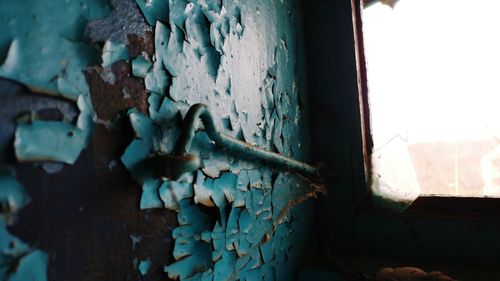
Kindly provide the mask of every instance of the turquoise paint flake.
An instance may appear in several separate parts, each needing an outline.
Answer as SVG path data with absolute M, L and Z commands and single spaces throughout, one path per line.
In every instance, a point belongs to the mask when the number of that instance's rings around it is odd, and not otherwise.
M 195 247 L 198 242 L 194 239 L 190 239 L 185 236 L 179 236 L 175 241 L 173 255 L 176 260 L 178 260 L 182 258 L 193 254 Z
M 73 164 L 77 159 L 83 149 L 87 146 L 94 128 L 92 114 L 92 109 L 83 96 L 78 96 L 77 105 L 80 110 L 80 114 L 77 120 L 76 126 L 65 122 L 49 121 L 41 121 L 35 120 L 30 123 L 19 124 L 16 130 L 15 137 L 14 146 L 17 159 L 21 161 L 59 161 L 69 164 Z
M 194 202 L 196 203 L 200 203 L 206 206 L 210 207 L 214 206 L 214 201 L 212 200 L 212 196 L 214 192 L 214 189 L 213 184 L 214 180 L 209 178 L 206 178 L 201 171 L 198 171 L 197 176 L 196 182 L 193 187 L 194 189 Z
M 259 169 L 252 169 L 254 170 L 249 170 L 248 172 L 250 187 L 257 188 L 262 188 L 262 181 L 261 174 Z
M 138 269 L 141 275 L 144 276 L 149 272 L 151 265 L 151 261 L 149 260 L 143 260 L 139 262 Z
M 251 246 L 250 242 L 246 239 L 246 235 L 240 235 L 239 238 L 239 240 L 236 246 L 235 245 L 235 249 L 239 257 L 241 258 L 249 255 Z
M 203 164 L 204 166 L 202 170 L 206 175 L 212 178 L 217 178 L 221 176 L 221 172 L 230 170 L 230 166 L 231 162 L 227 153 L 220 151 L 214 151 L 214 152 L 210 154 L 210 158 L 206 159 L 203 159 Z
M 163 21 L 168 22 L 168 12 L 169 8 L 168 1 L 160 0 L 135 0 L 141 10 L 145 18 L 149 25 L 154 25 L 158 21 Z
M 251 231 L 249 231 L 246 237 L 247 240 L 253 245 L 257 245 L 262 241 L 266 234 L 271 233 L 273 229 L 273 221 L 262 216 L 259 216 L 255 222 L 253 222 L 252 226 Z
M 166 208 L 173 210 L 179 210 L 178 202 L 184 199 L 192 198 L 193 194 L 193 190 L 192 185 L 188 182 L 192 180 L 188 177 L 183 177 L 177 181 L 170 181 L 168 180 L 163 182 L 160 187 L 159 192 L 161 198 L 164 203 Z
M 138 112 L 134 109 L 134 110 L 129 111 L 129 116 L 131 124 L 135 132 L 136 138 L 145 140 L 153 138 L 153 137 L 155 133 L 154 129 L 153 122 L 150 118 L 143 114 Z
M 159 62 L 155 62 L 150 70 L 146 75 L 144 81 L 146 89 L 152 92 L 160 94 L 165 94 L 167 87 L 171 84 L 170 79 L 167 74 L 166 70 L 163 69 L 163 65 Z
M 160 22 L 157 22 L 155 29 L 155 46 L 157 47 L 156 52 L 156 58 L 158 62 L 163 63 L 167 61 L 168 59 L 168 50 L 167 46 L 169 45 L 169 42 L 171 34 L 171 30 L 165 25 Z
M 28 245 L 17 238 L 8 232 L 7 227 L 7 223 L 2 219 L 0 222 L 0 254 L 1 252 L 0 259 L 1 263 L 0 264 L 0 271 L 9 269 L 3 267 L 8 265 L 6 264 L 10 261 L 14 262 L 21 257 L 30 251 L 30 249 Z
M 42 251 L 32 249 L 26 244 L 8 232 L 6 225 L 12 223 L 12 216 L 29 202 L 28 196 L 21 184 L 9 173 L 4 171 L 0 171 L 0 198 L 2 205 L 8 208 L 2 208 L 0 215 L 0 280 L 13 281 L 47 281 L 47 271 L 48 255 Z
M 146 59 L 142 56 L 140 56 L 132 60 L 132 72 L 133 76 L 141 78 L 145 78 L 152 66 L 152 63 Z
M 48 255 L 42 251 L 38 250 L 35 250 L 20 259 L 16 271 L 7 278 L 6 281 L 47 281 L 47 271 Z
M 32 89 L 43 92 L 55 94 L 59 93 L 68 98 L 76 100 L 79 94 L 88 95 L 88 89 L 81 69 L 96 64 L 100 61 L 100 51 L 84 43 L 82 38 L 86 22 L 107 16 L 110 7 L 101 0 L 71 1 L 58 0 L 50 1 L 27 0 L 22 2 L 0 1 L 0 25 L 4 27 L 0 38 L 0 42 L 10 42 L 6 59 L 0 67 L 0 76 L 15 80 L 25 84 Z M 59 88 L 57 78 L 62 77 L 79 90 L 78 95 L 74 90 L 66 91 L 66 87 Z
M 238 176 L 232 173 L 223 173 L 220 177 L 214 180 L 214 184 L 215 188 L 219 191 L 218 194 L 224 195 L 224 198 L 219 199 L 219 200 L 230 203 L 234 201 L 235 196 L 236 192 L 236 187 Z M 222 204 L 220 205 L 226 205 L 224 204 L 226 203 Z
M 239 231 L 238 219 L 240 218 L 241 210 L 240 208 L 233 207 L 231 210 L 227 224 L 226 229 L 226 237 L 230 237 L 238 233 Z
M 230 173 L 223 173 L 220 177 L 215 179 L 213 183 L 213 191 L 211 195 L 212 200 L 219 209 L 219 211 L 221 218 L 222 225 L 225 227 L 226 225 L 227 216 L 225 206 L 226 208 L 227 203 L 230 203 L 234 201 L 236 189 L 237 175 Z
M 264 263 L 268 263 L 268 262 L 272 261 L 272 260 L 274 256 L 274 251 L 273 247 L 272 242 L 268 241 L 263 243 L 260 246 L 260 250 L 262 258 Z
M 237 258 L 237 254 L 233 251 L 224 251 L 220 259 L 215 263 L 214 268 L 214 280 L 221 281 L 231 281 L 236 279 L 235 272 L 235 265 Z
M 184 199 L 188 199 L 193 197 L 193 191 L 192 186 L 191 184 L 187 182 L 171 181 L 170 183 L 172 192 L 177 201 L 183 200 Z
M 168 129 L 172 127 L 177 128 L 177 123 L 179 115 L 179 110 L 178 106 L 171 100 L 167 97 L 166 97 L 153 93 L 152 92 L 150 97 L 158 98 L 158 101 L 153 102 L 152 100 L 149 101 L 151 106 L 150 113 L 151 118 L 157 123 L 161 124 L 162 129 Z M 171 133 L 170 131 L 168 136 L 170 137 Z
M 188 237 L 193 239 L 197 241 L 200 240 L 207 242 L 211 241 L 212 237 L 211 236 L 211 232 L 206 233 L 208 227 L 206 224 L 202 223 L 199 224 L 195 223 L 197 224 L 183 225 L 178 227 L 173 230 L 172 236 L 175 240 L 176 239 L 184 237 Z
M 152 179 L 148 179 L 143 183 L 142 188 L 143 191 L 140 202 L 140 208 L 143 209 L 160 208 L 164 207 L 164 203 L 160 198 L 158 189 L 159 191 L 160 182 L 157 180 Z
M 177 210 L 178 208 L 177 201 L 169 185 L 169 182 L 163 182 L 158 191 L 160 195 L 160 197 L 164 204 L 166 209 Z
M 251 257 L 250 255 L 246 255 L 244 256 L 240 256 L 237 260 L 235 264 L 235 268 L 236 272 L 240 272 L 243 268 L 243 267 L 247 265 L 248 262 L 250 261 Z
M 197 242 L 193 250 L 193 254 L 189 256 L 179 260 L 171 265 L 163 267 L 166 273 L 167 271 L 169 278 L 174 279 L 179 278 L 183 280 L 194 275 L 194 274 L 208 270 L 212 267 L 211 254 L 210 245 L 204 242 Z
M 205 214 L 198 209 L 195 205 L 191 205 L 188 200 L 183 200 L 179 202 L 179 203 L 181 207 L 180 211 L 178 214 L 178 221 L 180 225 L 202 225 L 206 219 L 207 219 Z
M 212 237 L 211 239 L 211 232 L 209 231 L 205 231 L 201 233 L 200 239 L 203 241 L 207 242 L 207 243 L 211 241 Z
M 11 218 L 11 215 L 15 213 L 28 204 L 30 200 L 28 195 L 20 183 L 9 173 L 4 171 L 0 171 L 0 203 L 6 211 L 5 213 L 1 213 L 5 222 L 10 222 Z
M 245 207 L 246 200 L 245 195 L 246 197 L 246 192 L 238 189 L 237 188 L 235 198 L 233 202 L 233 206 L 236 207 L 241 208 Z
M 52 121 L 35 121 L 31 124 L 19 124 L 15 133 L 15 140 L 14 145 L 16 153 L 16 157 L 20 160 L 41 161 L 58 161 L 70 164 L 75 162 L 86 143 L 85 135 L 83 131 L 74 127 L 73 125 L 64 122 Z
M 241 170 L 238 176 L 237 185 L 237 189 L 244 191 L 246 191 L 248 190 L 248 186 L 250 182 L 249 173 L 249 171 L 245 170 Z
M 226 244 L 225 246 L 227 251 L 235 250 L 238 243 L 239 236 L 239 230 L 238 221 L 240 213 L 240 208 L 234 207 L 234 205 L 230 213 L 226 228 Z
M 110 65 L 120 60 L 129 60 L 130 56 L 129 55 L 128 48 L 124 44 L 118 43 L 113 42 L 108 40 L 105 43 L 102 50 L 102 66 L 105 67 Z
M 157 133 L 152 120 L 147 116 L 134 110 L 129 110 L 129 118 L 132 126 L 135 132 L 136 137 L 126 149 L 121 158 L 121 160 L 124 165 L 131 173 L 133 179 L 143 185 L 143 190 L 154 192 L 152 186 L 153 185 L 159 186 L 156 180 L 152 179 L 152 172 L 145 164 L 145 160 L 148 159 L 153 151 L 153 139 Z M 156 202 L 152 205 L 145 199 L 144 205 L 141 198 L 141 208 L 147 208 L 147 206 L 159 206 Z M 146 186 L 146 182 L 148 182 L 148 186 Z
M 242 210 L 240 214 L 239 220 L 240 232 L 245 233 L 249 233 L 250 229 L 252 228 L 252 224 L 255 222 L 256 216 L 256 215 L 247 210 Z
M 225 247 L 226 243 L 225 238 L 225 233 L 224 226 L 220 224 L 217 222 L 214 227 L 212 231 L 212 243 L 213 247 L 212 256 L 212 261 L 216 262 L 220 259 L 225 251 Z

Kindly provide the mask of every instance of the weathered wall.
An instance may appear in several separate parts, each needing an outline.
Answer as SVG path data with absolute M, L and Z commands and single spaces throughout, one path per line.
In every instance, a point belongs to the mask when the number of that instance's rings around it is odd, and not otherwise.
M 223 132 L 250 143 L 302 160 L 308 160 L 307 97 L 304 73 L 300 8 L 295 1 L 164 1 L 137 2 L 146 20 L 137 16 L 130 1 L 112 1 L 111 5 L 98 0 L 79 3 L 28 1 L 21 3 L 6 0 L 0 4 L 0 22 L 5 30 L 0 39 L 0 76 L 22 83 L 34 91 L 59 95 L 65 99 L 50 99 L 46 102 L 28 102 L 38 108 L 13 109 L 0 120 L 10 126 L 2 141 L 4 152 L 10 154 L 12 121 L 21 112 L 29 113 L 15 126 L 14 151 L 17 159 L 27 162 L 41 162 L 43 169 L 26 164 L 12 166 L 12 158 L 5 156 L 3 165 L 14 169 L 33 201 L 24 208 L 9 229 L 33 246 L 42 248 L 46 253 L 41 256 L 40 268 L 47 271 L 52 280 L 106 280 L 119 276 L 131 278 L 130 270 L 118 271 L 117 261 L 127 261 L 122 267 L 132 266 L 147 280 L 156 280 L 162 262 L 169 277 L 187 280 L 231 280 L 235 278 L 250 280 L 292 280 L 308 240 L 312 209 L 309 201 L 295 207 L 293 201 L 310 191 L 310 183 L 294 173 L 275 171 L 262 163 L 242 160 L 215 146 L 202 131 L 197 132 L 192 150 L 203 158 L 203 168 L 176 181 L 155 179 L 144 163 L 153 154 L 171 153 L 180 130 L 180 123 L 189 106 L 199 102 L 207 104 Z M 15 280 L 17 272 L 32 274 L 29 268 L 7 265 L 0 276 L 6 280 Z M 135 182 L 142 186 L 140 200 L 123 168 L 127 169 Z M 7 83 L 5 87 L 11 87 L 7 101 L 26 98 Z M 133 213 L 139 209 L 168 209 L 172 211 Z M 2 179 L 19 188 L 12 176 L 7 174 Z M 129 143 L 128 118 L 135 134 Z M 42 109 L 55 109 L 56 114 L 43 115 Z M 6 232 L 1 237 L 7 246 L 11 236 Z M 142 243 L 148 250 L 149 256 L 140 251 Z M 17 261 L 25 255 L 10 255 Z M 177 213 L 177 222 L 173 221 L 172 210 Z M 37 278 L 44 280 L 43 273 L 37 273 Z
M 245 161 L 232 156 L 214 146 L 203 131 L 195 135 L 194 150 L 202 156 L 204 168 L 177 181 L 161 181 L 153 179 L 149 171 L 142 169 L 141 162 L 149 157 L 151 153 L 172 153 L 179 130 L 179 118 L 185 114 L 190 105 L 203 102 L 208 105 L 222 131 L 249 143 L 301 159 L 306 159 L 308 146 L 304 114 L 306 113 L 302 66 L 297 62 L 300 52 L 297 35 L 298 15 L 293 3 L 273 1 L 231 2 L 202 1 L 189 3 L 174 0 L 169 6 L 170 13 L 167 22 L 148 20 L 149 24 L 155 24 L 155 58 L 140 57 L 131 62 L 134 70 L 145 79 L 146 89 L 151 90 L 149 116 L 130 111 L 129 115 L 138 139 L 134 140 L 124 153 L 122 160 L 143 188 L 141 208 L 154 208 L 163 207 L 178 211 L 179 226 L 172 232 L 175 240 L 174 254 L 175 262 L 164 268 L 171 278 L 215 278 L 219 280 L 243 279 L 256 280 L 290 280 L 308 231 L 310 212 L 305 208 L 289 212 L 285 210 L 289 202 L 308 191 L 307 184 L 291 173 L 278 173 L 259 163 Z M 146 18 L 159 20 L 156 16 L 165 6 L 154 10 L 143 8 Z

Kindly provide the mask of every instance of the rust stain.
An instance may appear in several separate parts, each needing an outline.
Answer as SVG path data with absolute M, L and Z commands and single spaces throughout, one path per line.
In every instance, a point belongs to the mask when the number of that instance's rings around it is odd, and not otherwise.
M 92 102 L 95 111 L 99 119 L 106 121 L 113 120 L 121 112 L 129 108 L 135 107 L 139 112 L 147 113 L 148 109 L 148 103 L 147 101 L 148 95 L 140 79 L 132 76 L 132 72 L 130 64 L 125 61 L 119 61 L 110 66 L 113 77 L 114 83 L 104 80 L 102 76 L 104 69 L 100 66 L 93 67 L 85 73 L 89 85 L 92 98 Z
M 144 37 L 139 36 L 135 34 L 131 34 L 127 35 L 129 52 L 131 57 L 134 58 L 142 54 L 142 53 L 146 53 L 150 59 L 154 53 L 155 49 L 154 48 L 154 36 L 152 31 L 146 31 Z

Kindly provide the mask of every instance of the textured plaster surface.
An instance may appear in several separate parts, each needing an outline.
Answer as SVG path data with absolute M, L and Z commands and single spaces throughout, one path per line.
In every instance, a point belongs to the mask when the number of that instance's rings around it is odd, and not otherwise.
M 192 150 L 202 158 L 203 168 L 176 181 L 155 179 L 145 163 L 152 154 L 172 153 L 180 128 L 180 122 L 191 104 L 202 103 L 208 105 L 220 129 L 225 133 L 250 143 L 299 159 L 307 158 L 306 126 L 304 126 L 305 96 L 300 78 L 302 67 L 298 62 L 300 47 L 297 27 L 299 20 L 293 1 L 255 1 L 242 3 L 230 1 L 170 1 L 168 7 L 140 6 L 148 22 L 155 25 L 155 56 L 140 56 L 132 59 L 132 70 L 135 76 L 144 78 L 145 87 L 150 92 L 148 115 L 131 109 L 128 115 L 137 136 L 123 154 L 122 161 L 143 188 L 140 208 L 168 208 L 178 212 L 178 226 L 173 232 L 175 261 L 164 268 L 169 277 L 185 280 L 292 280 L 299 255 L 307 243 L 307 235 L 311 212 L 307 203 L 288 210 L 289 203 L 308 192 L 309 185 L 296 175 L 274 171 L 258 162 L 243 161 L 215 146 L 202 130 L 196 134 Z

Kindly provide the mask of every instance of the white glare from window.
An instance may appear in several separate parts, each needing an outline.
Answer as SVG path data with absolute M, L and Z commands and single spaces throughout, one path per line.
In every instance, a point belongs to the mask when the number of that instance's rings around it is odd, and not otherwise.
M 363 12 L 364 38 L 368 77 L 369 97 L 374 145 L 373 161 L 374 169 L 374 182 L 400 193 L 431 195 L 464 196 L 500 196 L 500 15 L 500 0 L 402 0 L 393 8 L 378 3 L 366 8 Z

